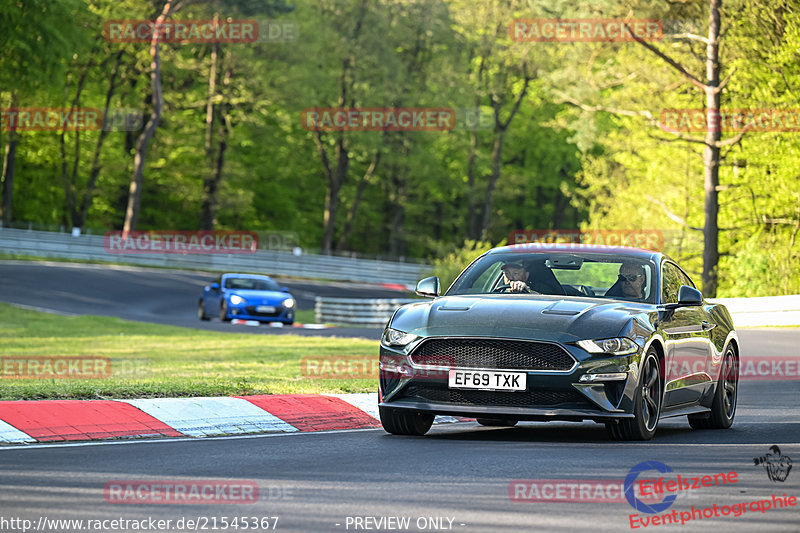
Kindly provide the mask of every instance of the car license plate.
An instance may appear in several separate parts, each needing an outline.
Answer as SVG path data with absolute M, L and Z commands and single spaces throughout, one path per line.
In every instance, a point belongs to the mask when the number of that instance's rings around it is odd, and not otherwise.
M 262 313 L 273 313 L 277 310 L 274 306 L 270 306 L 260 305 L 256 307 L 256 311 Z
M 448 383 L 449 388 L 494 390 L 501 391 L 522 391 L 527 390 L 527 385 L 526 380 L 527 374 L 523 372 L 510 372 L 470 370 L 450 369 Z

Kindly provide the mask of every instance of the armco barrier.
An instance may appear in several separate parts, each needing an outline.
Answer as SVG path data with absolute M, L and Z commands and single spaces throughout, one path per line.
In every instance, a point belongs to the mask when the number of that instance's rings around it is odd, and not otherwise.
M 297 256 L 289 252 L 265 250 L 244 254 L 142 254 L 126 254 L 108 253 L 104 247 L 104 237 L 100 235 L 74 235 L 63 233 L 0 228 L 0 252 L 40 257 L 115 262 L 135 265 L 198 269 L 216 271 L 242 271 L 266 274 L 373 283 L 414 284 L 430 270 L 426 264 L 409 263 L 308 254 Z
M 735 327 L 784 326 L 800 326 L 800 295 L 747 298 L 723 298 L 706 300 L 710 303 L 720 303 L 727 306 L 732 316 Z M 315 309 L 317 322 L 322 322 L 381 327 L 386 324 L 393 313 L 398 307 L 406 303 L 424 301 L 423 299 L 351 299 L 316 297 Z
M 722 298 L 706 300 L 709 302 L 725 304 L 732 316 L 735 327 L 782 326 L 795 326 L 800 325 L 800 295 L 741 298 Z
M 385 326 L 395 310 L 403 304 L 426 300 L 418 299 L 361 299 L 316 297 L 315 307 L 316 317 L 316 322 L 327 323 L 333 323 L 379 327 Z

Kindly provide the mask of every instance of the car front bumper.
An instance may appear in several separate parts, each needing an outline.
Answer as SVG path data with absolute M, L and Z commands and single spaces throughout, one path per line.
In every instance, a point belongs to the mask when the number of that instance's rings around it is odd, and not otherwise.
M 434 403 L 402 399 L 392 402 L 381 402 L 378 406 L 417 412 L 422 412 L 439 415 L 456 416 L 475 418 L 511 418 L 519 420 L 538 421 L 548 421 L 553 420 L 576 421 L 591 420 L 599 422 L 617 419 L 634 418 L 632 413 L 617 412 L 613 413 L 599 411 L 591 408 L 541 407 L 527 407 L 460 405 L 445 403 Z
M 576 361 L 571 369 L 563 371 L 549 371 L 503 368 L 479 369 L 526 373 L 526 390 L 513 392 L 476 389 L 450 388 L 448 384 L 448 372 L 453 369 L 471 370 L 473 367 L 454 364 L 450 367 L 416 364 L 413 346 L 408 351 L 382 345 L 380 353 L 380 372 L 381 406 L 435 414 L 490 418 L 516 418 L 522 420 L 592 420 L 599 421 L 633 417 L 633 399 L 638 378 L 638 369 L 641 353 L 622 356 L 613 356 L 606 354 L 590 354 L 575 346 L 560 345 Z M 581 381 L 582 376 L 607 372 L 619 372 L 624 369 L 627 376 L 623 381 L 591 382 Z
M 248 304 L 238 306 L 229 304 L 228 311 L 228 317 L 232 319 L 252 320 L 264 322 L 277 322 L 290 323 L 294 321 L 295 315 L 294 309 L 288 309 L 278 306 L 275 313 L 259 313 L 255 311 L 254 306 Z

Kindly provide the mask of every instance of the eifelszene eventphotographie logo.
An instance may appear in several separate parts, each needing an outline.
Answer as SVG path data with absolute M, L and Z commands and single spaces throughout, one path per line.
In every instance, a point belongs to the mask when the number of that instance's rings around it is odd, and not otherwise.
M 768 477 L 772 482 L 784 482 L 787 478 L 792 467 L 792 462 L 790 457 L 781 454 L 780 448 L 776 445 L 769 447 L 769 452 L 763 456 L 754 458 L 754 464 L 757 466 L 761 465 L 766 469 Z

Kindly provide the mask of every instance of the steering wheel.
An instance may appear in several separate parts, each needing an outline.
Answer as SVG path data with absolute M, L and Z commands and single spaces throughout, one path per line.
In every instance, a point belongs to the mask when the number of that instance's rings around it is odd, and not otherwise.
M 586 295 L 592 297 L 596 296 L 593 290 L 589 287 L 585 285 L 580 285 L 580 291 Z
M 491 291 L 494 293 L 500 292 L 506 289 L 512 288 L 510 284 L 503 284 L 496 287 Z

